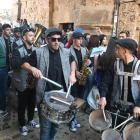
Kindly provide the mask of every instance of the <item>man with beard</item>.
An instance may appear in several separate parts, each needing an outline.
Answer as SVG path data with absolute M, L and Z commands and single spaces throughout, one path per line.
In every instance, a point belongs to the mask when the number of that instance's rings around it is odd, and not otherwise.
M 15 27 L 13 31 L 14 33 L 14 40 L 11 46 L 12 50 L 12 54 L 14 50 L 14 49 L 24 44 L 23 43 L 21 36 L 22 38 L 22 31 L 28 27 L 25 25 L 23 25 L 19 27 Z
M 38 128 L 40 127 L 40 125 L 36 123 L 33 119 L 34 115 L 34 111 L 36 99 L 36 96 L 35 87 L 30 87 L 29 82 L 28 84 L 29 73 L 21 69 L 21 63 L 24 56 L 28 56 L 36 49 L 31 45 L 35 42 L 34 41 L 35 34 L 33 29 L 29 29 L 27 28 L 22 32 L 23 36 L 23 40 L 24 44 L 14 50 L 12 59 L 12 63 L 11 63 L 13 70 L 13 83 L 15 87 L 18 92 L 18 119 L 20 126 L 20 131 L 23 136 L 26 136 L 28 133 L 28 129 L 25 125 L 25 109 L 27 105 L 28 107 L 28 121 L 29 125 L 33 127 Z
M 23 69 L 33 74 L 35 78 L 39 78 L 41 79 L 37 79 L 36 85 L 36 89 L 38 108 L 39 118 L 41 126 L 40 133 L 40 140 L 53 140 L 55 135 L 61 125 L 53 123 L 46 119 L 41 113 L 41 109 L 40 104 L 42 104 L 43 100 L 43 96 L 45 92 L 48 92 L 52 90 L 60 90 L 62 89 L 54 85 L 49 82 L 44 81 L 46 80 L 40 80 L 42 79 L 42 75 L 62 85 L 63 86 L 65 91 L 68 89 L 69 84 L 73 85 L 76 81 L 75 76 L 75 63 L 74 58 L 71 54 L 69 49 L 67 49 L 60 47 L 60 44 L 62 40 L 62 31 L 56 28 L 50 28 L 45 32 L 48 44 L 40 49 L 36 49 L 30 56 L 26 57 L 24 61 L 27 62 L 22 65 Z

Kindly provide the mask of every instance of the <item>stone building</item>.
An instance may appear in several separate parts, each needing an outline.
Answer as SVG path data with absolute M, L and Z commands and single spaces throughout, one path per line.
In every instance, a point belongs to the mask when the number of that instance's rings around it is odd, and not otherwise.
M 109 36 L 110 36 L 115 33 L 117 28 L 117 36 L 121 30 L 129 30 L 131 35 L 131 38 L 135 39 L 138 43 L 139 39 L 139 35 L 140 5 L 139 7 L 140 0 L 133 1 L 127 0 L 16 0 L 17 2 L 16 6 L 17 8 L 14 7 L 12 11 L 17 14 L 16 18 L 19 17 L 22 19 L 26 19 L 28 20 L 28 24 L 32 24 L 33 26 L 36 22 L 37 23 L 41 24 L 48 28 L 51 27 L 56 27 L 62 30 L 63 29 L 71 28 L 76 29 L 77 27 L 81 27 L 84 31 L 85 33 L 87 32 L 93 34 L 97 34 L 97 33 L 94 27 L 98 26 L 99 27 L 100 27 L 103 33 Z M 15 6 L 14 3 L 13 6 Z

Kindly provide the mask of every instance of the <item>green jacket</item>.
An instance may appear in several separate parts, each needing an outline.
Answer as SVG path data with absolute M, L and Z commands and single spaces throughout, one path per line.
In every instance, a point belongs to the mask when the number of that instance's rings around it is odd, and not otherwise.
M 6 66 L 6 61 L 3 47 L 2 46 L 0 42 L 0 67 L 2 67 Z

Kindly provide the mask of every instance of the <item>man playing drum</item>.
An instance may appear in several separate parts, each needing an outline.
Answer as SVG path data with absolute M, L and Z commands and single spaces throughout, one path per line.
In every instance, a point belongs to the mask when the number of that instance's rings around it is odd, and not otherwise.
M 137 74 L 140 75 L 140 69 L 139 65 L 136 66 L 138 59 L 133 55 L 132 54 L 137 48 L 138 45 L 137 44 L 133 39 L 130 39 L 126 38 L 128 39 L 117 40 L 114 42 L 118 45 L 116 49 L 117 59 L 113 64 L 111 64 L 109 68 L 106 72 L 103 79 L 100 89 L 100 93 L 101 97 L 100 101 L 98 105 L 99 108 L 104 109 L 106 105 L 106 95 L 109 94 L 111 95 L 110 107 L 109 111 L 114 112 L 116 113 L 118 109 L 120 111 L 120 115 L 124 116 L 128 116 L 128 112 L 129 113 L 135 118 L 138 118 L 140 115 L 140 78 L 134 79 Z M 123 120 L 118 119 L 117 124 L 120 124 Z M 112 120 L 114 124 L 115 119 L 116 118 L 112 116 Z M 109 88 L 112 88 L 112 92 L 110 93 L 108 92 L 110 91 Z M 136 67 L 136 75 L 134 73 Z
M 45 33 L 46 35 L 48 44 L 44 47 L 38 49 L 34 51 L 31 55 L 24 58 L 24 62 L 26 62 L 22 65 L 22 69 L 26 71 L 31 72 L 34 76 L 36 78 L 41 78 L 36 80 L 36 91 L 38 107 L 39 116 L 40 124 L 40 140 L 53 140 L 55 135 L 56 134 L 58 130 L 60 125 L 59 124 L 55 124 L 46 119 L 45 117 L 41 115 L 41 109 L 40 104 L 41 104 L 43 100 L 43 96 L 45 92 L 48 92 L 52 90 L 60 90 L 60 88 L 44 80 L 40 80 L 42 79 L 42 75 L 62 85 L 63 86 L 65 91 L 68 89 L 69 84 L 73 85 L 76 81 L 75 76 L 75 68 L 76 66 L 74 57 L 71 55 L 70 50 L 60 47 L 59 47 L 62 40 L 62 33 L 59 29 L 55 28 L 49 28 Z

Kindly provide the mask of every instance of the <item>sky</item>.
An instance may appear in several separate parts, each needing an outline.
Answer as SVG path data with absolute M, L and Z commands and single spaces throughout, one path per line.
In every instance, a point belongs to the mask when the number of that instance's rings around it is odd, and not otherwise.
M 0 2 L 0 8 L 4 7 L 2 8 L 6 9 L 11 9 L 12 1 L 13 0 L 0 0 L 1 4 Z

